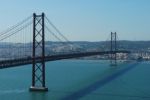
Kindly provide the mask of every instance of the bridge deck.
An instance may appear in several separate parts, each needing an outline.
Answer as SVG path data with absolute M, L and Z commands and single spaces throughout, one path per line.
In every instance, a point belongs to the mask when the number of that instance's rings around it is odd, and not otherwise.
M 123 50 L 121 51 L 108 51 L 94 52 L 83 52 L 79 53 L 65 54 L 57 55 L 45 56 L 45 60 L 46 62 L 48 61 L 52 61 L 66 59 L 76 58 L 83 57 L 98 55 L 110 54 L 121 53 L 131 53 L 128 51 Z M 20 59 L 16 59 L 8 60 L 0 61 L 0 69 L 15 67 L 23 65 L 32 64 L 32 58 L 18 58 Z M 41 62 L 41 57 L 36 57 L 36 62 Z

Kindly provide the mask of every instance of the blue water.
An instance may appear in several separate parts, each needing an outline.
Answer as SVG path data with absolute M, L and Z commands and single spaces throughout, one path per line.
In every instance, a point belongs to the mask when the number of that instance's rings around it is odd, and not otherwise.
M 133 62 L 129 63 L 121 63 L 116 67 L 110 67 L 109 65 L 109 61 L 89 60 L 61 60 L 63 61 L 58 61 L 50 62 L 46 63 L 46 85 L 49 89 L 49 91 L 45 93 L 33 92 L 29 92 L 28 90 L 31 84 L 31 65 L 28 65 L 14 68 L 6 69 L 1 69 L 0 72 L 0 100 L 77 100 L 75 99 L 84 100 L 150 100 L 150 62 L 145 62 L 137 63 Z

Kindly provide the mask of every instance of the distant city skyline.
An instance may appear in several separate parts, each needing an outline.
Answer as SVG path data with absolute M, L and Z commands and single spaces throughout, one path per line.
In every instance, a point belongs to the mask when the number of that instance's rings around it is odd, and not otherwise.
M 0 19 L 0 32 L 13 25 L 19 22 L 30 15 L 32 15 L 34 12 L 38 14 L 44 12 L 46 15 L 65 36 L 71 41 L 105 41 L 108 37 L 111 31 L 112 32 L 117 32 L 120 41 L 121 40 L 150 40 L 150 6 L 150 0 L 40 0 L 11 0 L 13 1 L 7 0 L 1 0 L 0 3 L 0 10 L 1 14 Z

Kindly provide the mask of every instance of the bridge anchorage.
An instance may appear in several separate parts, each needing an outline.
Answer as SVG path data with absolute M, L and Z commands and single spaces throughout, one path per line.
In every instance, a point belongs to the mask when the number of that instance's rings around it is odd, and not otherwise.
M 48 91 L 48 89 L 45 85 L 45 39 L 44 24 L 44 20 L 45 14 L 43 13 L 40 15 L 36 15 L 34 12 L 33 17 L 33 44 L 32 59 L 32 85 L 29 90 L 32 91 Z M 36 57 L 40 57 L 41 62 L 37 62 L 39 61 L 37 60 Z M 39 53 L 39 50 L 41 54 L 37 53 L 37 50 Z

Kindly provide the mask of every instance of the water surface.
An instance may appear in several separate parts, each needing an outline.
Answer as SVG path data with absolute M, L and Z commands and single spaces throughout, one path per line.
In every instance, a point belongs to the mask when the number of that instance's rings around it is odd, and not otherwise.
M 150 100 L 150 66 L 150 62 L 143 62 L 138 64 L 132 63 L 122 63 L 117 66 L 119 67 L 110 67 L 109 62 L 110 61 L 88 60 L 61 60 L 63 61 L 58 61 L 50 62 L 46 63 L 46 85 L 49 89 L 49 91 L 45 93 L 33 92 L 29 92 L 28 90 L 31 84 L 31 65 L 28 65 L 14 68 L 6 69 L 1 69 L 0 72 L 0 98 L 3 100 L 57 100 L 70 99 L 70 95 L 78 94 L 74 96 L 73 95 L 71 99 L 90 100 L 125 100 Z M 117 73 L 123 70 L 128 68 L 129 67 L 134 67 L 120 74 L 102 85 L 99 82 L 106 79 L 106 78 L 111 77 Z M 78 98 L 74 97 L 78 95 Z

